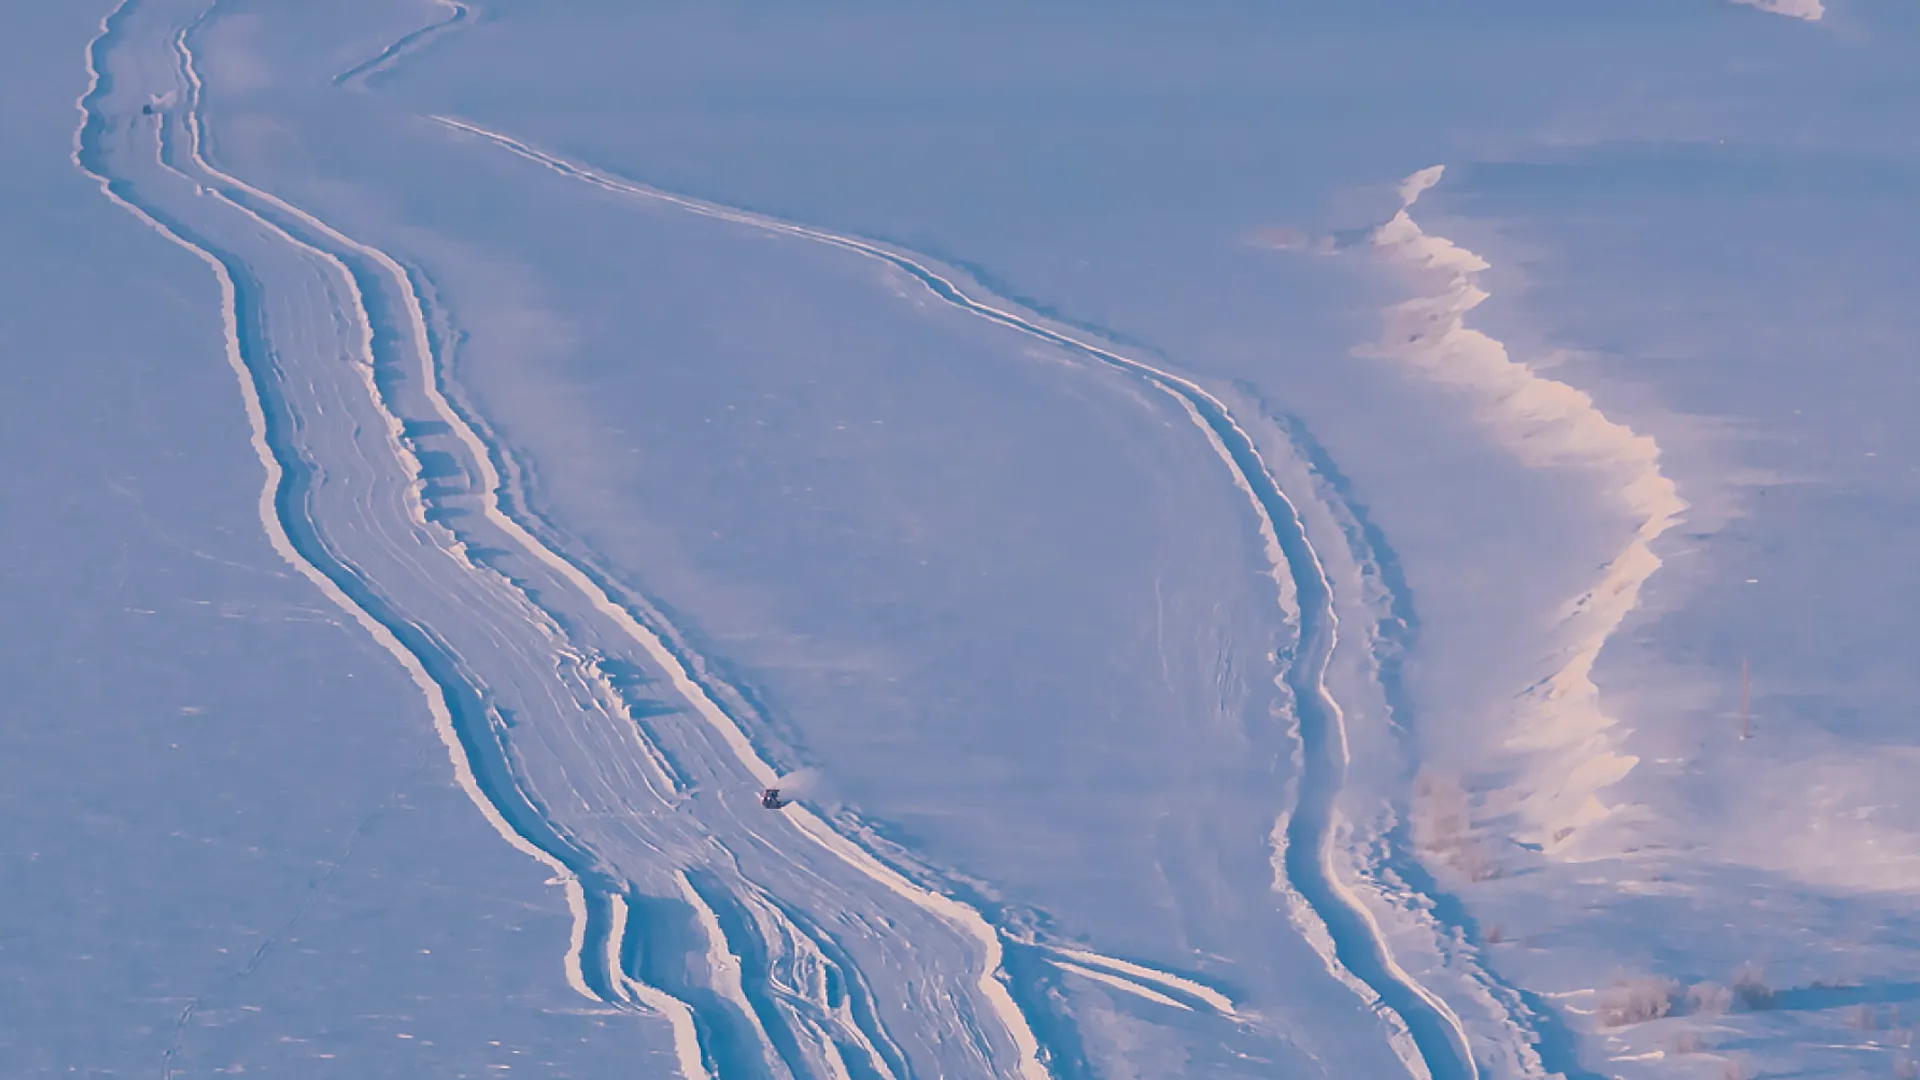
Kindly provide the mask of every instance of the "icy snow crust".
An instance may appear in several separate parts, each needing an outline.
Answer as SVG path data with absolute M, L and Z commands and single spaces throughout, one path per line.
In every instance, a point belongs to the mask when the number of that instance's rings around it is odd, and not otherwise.
M 259 521 L 284 561 L 404 670 L 422 697 L 460 790 L 505 844 L 544 870 L 572 929 L 553 942 L 554 969 L 616 1041 L 690 1076 L 1719 1075 L 1724 1067 L 1888 1068 L 1894 1036 L 1841 1036 L 1839 1009 L 1904 1001 L 1896 948 L 1873 973 L 1821 966 L 1848 922 L 1903 929 L 1902 891 L 1912 831 L 1878 813 L 1899 784 L 1820 742 L 1812 814 L 1860 821 L 1807 837 L 1785 813 L 1767 828 L 1812 843 L 1787 850 L 1698 820 L 1648 696 L 1610 697 L 1646 596 L 1677 607 L 1670 533 L 1728 517 L 1728 492 L 1671 462 L 1705 462 L 1698 425 L 1641 410 L 1500 338 L 1537 331 L 1497 305 L 1502 258 L 1428 216 L 1454 174 L 1438 167 L 1383 183 L 1453 147 L 1429 129 L 1407 139 L 1393 162 L 1338 160 L 1375 186 L 1321 229 L 1239 220 L 1208 252 L 1180 245 L 1229 219 L 1234 197 L 1142 212 L 1095 240 L 1113 205 L 970 226 L 967 198 L 918 220 L 907 187 L 863 174 L 830 194 L 713 163 L 759 160 L 733 129 L 623 139 L 515 101 L 478 70 L 523 80 L 540 65 L 486 63 L 580 17 L 442 3 L 382 37 L 340 16 L 131 0 L 101 28 L 74 158 L 114 203 L 207 268 L 265 480 Z M 1789 973 L 1778 994 L 1687 998 L 1660 980 L 1725 979 L 1738 959 L 1773 960 Z M 1232 316 L 1231 307 L 1341 276 L 1366 268 L 1320 315 Z M 1069 269 L 1063 234 L 1111 266 L 1116 251 L 1167 257 L 1102 279 Z M 782 814 L 759 810 L 756 792 L 804 765 L 817 780 Z M 1716 16 L 1661 14 L 1684 30 L 1747 18 L 1776 34 L 1813 32 L 1723 6 Z M 767 213 L 635 180 L 656 170 L 761 206 Z M 1501 122 L 1555 106 L 1495 90 Z M 1620 1022 L 1614 978 L 1657 1006 Z M 1019 290 L 929 250 L 1002 266 Z M 1719 912 L 1760 890 L 1739 930 Z M 1812 21 L 1820 6 L 1760 5 Z

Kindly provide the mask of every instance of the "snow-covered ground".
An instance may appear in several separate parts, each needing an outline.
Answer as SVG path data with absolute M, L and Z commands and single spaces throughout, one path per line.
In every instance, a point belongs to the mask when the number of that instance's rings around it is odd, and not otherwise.
M 78 4 L 11 13 L 6 36 L 6 208 L 0 227 L 8 274 L 0 326 L 6 388 L 0 394 L 0 537 L 5 624 L 0 860 L 0 1073 L 8 1076 L 261 1074 L 389 1077 L 498 1075 L 497 1065 L 545 1076 L 598 1077 L 635 1067 L 634 1047 L 608 1044 L 605 1023 L 552 975 L 570 920 L 542 883 L 548 874 L 502 845 L 451 783 L 446 758 L 403 671 L 274 554 L 257 513 L 262 480 L 237 385 L 222 360 L 218 286 L 204 268 L 101 197 L 71 161 L 86 47 L 104 12 Z
M 108 12 L 34 16 L 9 42 L 17 145 L 7 251 L 9 366 L 5 516 L 13 623 L 9 881 L 0 951 L 7 1075 L 80 1071 L 731 1076 L 1905 1076 L 1920 824 L 1902 798 L 1915 754 L 1902 620 L 1919 588 L 1903 555 L 1920 469 L 1911 430 L 1920 18 L 1890 3 L 1346 4 L 1259 15 L 1213 8 L 650 9 L 611 4 L 130 1 Z M 799 802 L 772 815 L 757 792 L 779 781 Z

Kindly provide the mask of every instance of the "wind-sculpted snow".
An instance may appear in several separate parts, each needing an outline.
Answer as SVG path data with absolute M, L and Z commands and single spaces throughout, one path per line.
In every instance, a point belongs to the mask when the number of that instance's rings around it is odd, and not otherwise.
M 1755 7 L 1768 12 L 1809 21 L 1818 21 L 1825 15 L 1822 0 L 1734 0 L 1734 2 Z
M 1278 676 L 1292 696 L 1303 771 L 1296 808 L 1275 830 L 1275 889 L 1329 971 L 1377 1009 L 1409 1071 L 1416 1076 L 1465 1077 L 1478 1075 L 1465 1034 L 1451 1008 L 1397 966 L 1374 918 L 1334 872 L 1332 847 L 1339 822 L 1335 807 L 1349 763 L 1343 712 L 1325 688 L 1325 671 L 1338 634 L 1331 588 L 1292 503 L 1273 478 L 1254 443 L 1222 399 L 1190 379 L 991 297 L 956 271 L 891 246 L 646 187 L 561 158 L 467 121 L 439 116 L 446 127 L 487 140 L 558 173 L 609 192 L 670 204 L 700 215 L 827 244 L 879 260 L 909 275 L 938 299 L 974 315 L 1130 374 L 1175 400 L 1209 444 L 1249 503 L 1263 537 L 1279 604 L 1300 638 Z M 1096 964 L 1082 954 L 1065 968 L 1106 983 L 1145 972 L 1113 960 Z M 1161 988 L 1134 983 L 1128 991 L 1149 999 L 1176 1000 Z M 1224 1001 L 1189 983 L 1175 986 L 1218 1009 Z
M 1577 469 L 1601 476 L 1632 518 L 1635 528 L 1626 546 L 1606 564 L 1599 582 L 1564 607 L 1560 621 L 1565 643 L 1550 675 L 1528 690 L 1517 712 L 1511 747 L 1545 756 L 1541 771 L 1521 785 L 1519 805 L 1533 840 L 1552 850 L 1565 849 L 1586 826 L 1604 819 L 1609 811 L 1597 794 L 1626 775 L 1637 760 L 1613 750 L 1606 731 L 1616 722 L 1603 711 L 1591 671 L 1605 643 L 1636 605 L 1642 585 L 1662 565 L 1651 546 L 1687 509 L 1673 482 L 1660 470 L 1660 450 L 1653 440 L 1605 417 L 1588 395 L 1511 359 L 1502 343 L 1465 325 L 1465 316 L 1487 298 L 1476 277 L 1489 266 L 1482 258 L 1442 237 L 1426 234 L 1409 214 L 1418 197 L 1442 178 L 1441 166 L 1412 175 L 1402 184 L 1403 209 L 1374 233 L 1373 243 L 1383 254 L 1432 282 L 1433 292 L 1391 308 L 1379 353 L 1407 362 L 1434 379 L 1461 387 L 1477 397 L 1482 418 L 1523 461 L 1533 466 Z

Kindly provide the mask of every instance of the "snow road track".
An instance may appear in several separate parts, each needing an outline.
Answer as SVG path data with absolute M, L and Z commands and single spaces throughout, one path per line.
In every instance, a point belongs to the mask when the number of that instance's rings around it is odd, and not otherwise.
M 125 0 L 93 41 L 73 159 L 120 206 L 207 265 L 218 282 L 228 361 L 239 380 L 264 474 L 261 520 L 278 551 L 401 663 L 426 696 L 458 782 L 502 837 L 550 869 L 575 921 L 564 961 L 569 984 L 605 1009 L 633 1014 L 638 1040 L 673 1048 L 683 1077 L 1047 1076 L 1047 1057 L 1004 974 L 1001 932 L 969 905 L 911 880 L 801 805 L 768 815 L 755 796 L 776 774 L 670 629 L 622 602 L 510 512 L 500 470 L 509 458 L 443 392 L 423 285 L 392 256 L 217 168 L 204 154 L 193 34 L 208 12 L 203 0 Z M 1348 755 L 1343 717 L 1323 678 L 1337 635 L 1330 585 L 1292 505 L 1224 401 L 1190 379 L 1019 310 L 931 261 L 878 244 L 648 189 L 555 158 L 473 124 L 441 120 L 569 177 L 735 224 L 802 237 L 891 265 L 957 309 L 1126 373 L 1177 402 L 1230 473 L 1259 525 L 1280 607 L 1300 638 L 1277 672 L 1294 702 L 1303 771 L 1297 802 L 1275 834 L 1276 890 L 1333 975 L 1373 1006 L 1412 1076 L 1477 1076 L 1457 1018 L 1395 963 L 1378 928 L 1335 873 L 1331 852 Z M 1079 951 L 1068 968 L 1151 1001 L 1242 1018 L 1225 996 L 1190 980 Z M 641 703 L 609 670 L 648 672 Z M 369 73 L 411 48 L 405 40 L 362 67 Z
M 402 59 L 424 49 L 436 39 L 469 18 L 471 13 L 468 6 L 455 0 L 435 0 L 437 5 L 448 10 L 445 17 L 404 35 L 374 56 L 335 76 L 332 81 L 334 85 L 364 89 L 373 78 L 389 70 Z
M 128 0 L 107 19 L 93 44 L 74 161 L 118 204 L 208 265 L 219 283 L 229 362 L 239 378 L 264 472 L 261 518 L 280 553 L 397 658 L 427 695 L 460 784 L 503 838 L 550 868 L 575 917 L 566 966 L 571 984 L 603 1006 L 660 1026 L 642 1040 L 675 1048 L 683 1077 L 1046 1076 L 1037 1042 L 1001 978 L 999 934 L 966 905 L 913 884 L 800 806 L 775 816 L 758 808 L 756 789 L 775 774 L 735 723 L 655 634 L 502 512 L 489 449 L 439 393 L 423 304 L 398 262 L 219 170 L 203 157 L 191 34 L 205 14 L 201 3 Z M 654 673 L 662 707 L 639 726 L 601 667 L 613 658 Z M 740 976 L 738 956 L 751 953 L 798 972 L 772 997 Z M 780 903 L 749 906 L 729 898 L 780 896 Z
M 1262 460 L 1256 445 L 1222 399 L 1189 378 L 1019 309 L 929 258 L 880 243 L 651 188 L 564 159 L 465 120 L 438 115 L 434 120 L 447 128 L 485 140 L 563 176 L 615 194 L 672 205 L 693 213 L 755 229 L 807 239 L 880 261 L 909 276 L 943 302 L 975 316 L 1129 374 L 1176 401 L 1207 440 L 1250 505 L 1261 533 L 1283 614 L 1299 631 L 1299 643 L 1279 674 L 1294 700 L 1303 768 L 1298 805 L 1276 830 L 1276 886 L 1288 909 L 1333 976 L 1359 994 L 1381 1017 L 1410 1075 L 1451 1080 L 1478 1076 L 1463 1024 L 1450 1008 L 1395 964 L 1380 927 L 1333 870 L 1332 848 L 1338 817 L 1335 807 L 1349 764 L 1344 718 L 1325 686 L 1325 672 L 1338 635 L 1331 586 L 1294 507 Z M 1107 960 L 1102 975 L 1113 979 L 1120 962 Z

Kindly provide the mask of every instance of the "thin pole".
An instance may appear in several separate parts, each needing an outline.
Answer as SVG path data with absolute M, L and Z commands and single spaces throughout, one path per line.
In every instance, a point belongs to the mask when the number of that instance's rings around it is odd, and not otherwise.
M 1748 660 L 1743 656 L 1741 674 L 1741 738 L 1745 740 L 1751 738 L 1750 709 L 1750 681 Z

